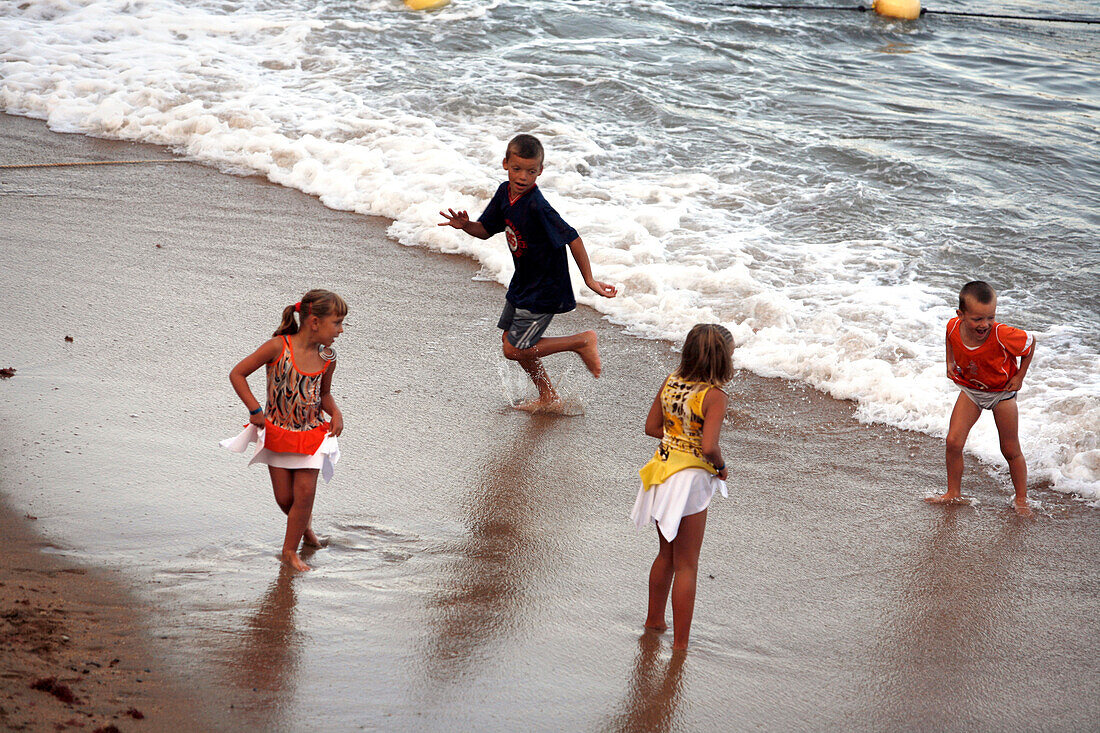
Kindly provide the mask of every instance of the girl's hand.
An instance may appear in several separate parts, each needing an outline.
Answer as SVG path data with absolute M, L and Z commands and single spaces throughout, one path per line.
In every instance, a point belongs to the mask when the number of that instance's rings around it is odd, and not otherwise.
M 722 470 L 717 473 L 717 477 L 723 481 L 727 479 L 728 475 L 728 467 L 723 466 Z
M 262 411 L 255 414 L 251 414 L 249 418 L 249 423 L 261 429 L 265 427 L 266 421 L 266 414 Z
M 330 429 L 329 434 L 337 438 L 342 433 L 343 425 L 342 413 L 338 411 L 331 415 L 330 424 Z

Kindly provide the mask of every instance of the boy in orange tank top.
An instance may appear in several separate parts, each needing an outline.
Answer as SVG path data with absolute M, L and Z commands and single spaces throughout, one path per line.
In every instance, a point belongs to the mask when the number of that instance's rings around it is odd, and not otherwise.
M 947 374 L 961 390 L 951 415 L 946 443 L 947 490 L 943 495 L 927 498 L 930 503 L 967 503 L 962 497 L 963 449 L 970 430 L 986 408 L 992 412 L 998 432 L 1001 451 L 1007 461 L 1015 493 L 1013 508 L 1022 516 L 1032 516 L 1027 500 L 1027 467 L 1019 444 L 1016 393 L 1020 388 L 1035 351 L 1035 341 L 1029 333 L 995 322 L 996 293 L 986 282 L 972 281 L 960 290 L 958 314 L 947 325 L 946 352 Z

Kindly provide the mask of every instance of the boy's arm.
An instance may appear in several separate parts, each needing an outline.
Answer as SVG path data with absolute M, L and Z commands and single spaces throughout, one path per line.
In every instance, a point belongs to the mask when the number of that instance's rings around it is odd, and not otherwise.
M 1021 359 L 1018 372 L 1006 383 L 1005 391 L 1018 391 L 1022 386 L 1025 375 L 1034 355 L 1037 344 L 1033 341 L 1029 353 Z
M 491 235 L 481 222 L 470 220 L 467 212 L 463 210 L 457 212 L 452 209 L 448 209 L 447 212 L 439 211 L 440 215 L 444 217 L 447 221 L 439 223 L 438 226 L 450 226 L 480 239 L 488 239 Z
M 947 374 L 949 378 L 953 378 L 956 369 L 956 365 L 954 360 L 952 348 L 949 337 L 946 341 L 946 362 Z
M 595 280 L 592 275 L 590 262 L 581 238 L 579 236 L 568 245 L 586 285 L 592 290 L 603 297 L 612 298 L 617 294 L 617 289 L 612 285 Z

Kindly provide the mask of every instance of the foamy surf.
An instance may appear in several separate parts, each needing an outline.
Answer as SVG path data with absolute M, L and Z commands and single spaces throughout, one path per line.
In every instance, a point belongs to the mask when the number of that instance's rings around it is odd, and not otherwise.
M 906 184 L 934 177 L 918 168 L 919 158 L 879 142 L 842 142 L 827 151 L 833 167 L 804 166 L 796 154 L 778 160 L 762 141 L 772 134 L 744 118 L 744 134 L 722 143 L 736 152 L 715 163 L 675 148 L 681 138 L 694 142 L 724 110 L 726 92 L 701 90 L 689 101 L 674 89 L 645 88 L 637 110 L 618 110 L 601 96 L 615 94 L 615 76 L 587 78 L 581 68 L 596 48 L 612 47 L 622 56 L 621 78 L 642 86 L 644 72 L 671 73 L 629 39 L 594 39 L 586 45 L 550 34 L 531 40 L 532 54 L 577 59 L 578 69 L 544 83 L 547 97 L 580 99 L 568 115 L 542 101 L 506 102 L 511 88 L 495 77 L 496 66 L 532 79 L 532 59 L 506 54 L 466 58 L 468 69 L 417 66 L 421 48 L 434 44 L 442 56 L 448 33 L 483 33 L 498 5 L 454 3 L 430 17 L 413 17 L 384 2 L 366 3 L 355 17 L 329 17 L 310 4 L 272 9 L 252 4 L 47 0 L 5 6 L 0 16 L 0 109 L 47 120 L 53 130 L 166 145 L 181 154 L 231 173 L 255 174 L 317 196 L 329 207 L 393 218 L 390 234 L 402 243 L 467 255 L 481 263 L 483 276 L 505 284 L 511 276 L 510 257 L 500 241 L 483 242 L 437 226 L 441 206 L 479 212 L 499 182 L 503 142 L 518 129 L 540 134 L 550 154 L 540 185 L 565 218 L 583 234 L 599 278 L 621 285 L 620 297 L 606 301 L 582 290 L 577 298 L 637 336 L 678 341 L 696 321 L 722 321 L 736 334 L 736 365 L 765 376 L 802 381 L 839 399 L 854 400 L 859 419 L 942 436 L 957 392 L 943 374 L 943 327 L 953 314 L 954 289 L 972 274 L 943 242 L 962 226 L 957 218 L 928 212 L 905 221 L 876 220 L 876 212 L 894 212 Z M 1002 294 L 1000 319 L 1033 331 L 1039 348 L 1019 400 L 1021 439 L 1032 477 L 1100 505 L 1100 355 L 1082 317 L 1061 321 L 1023 285 Z M 967 448 L 995 468 L 1002 464 L 992 419 L 977 424 Z M 493 104 L 438 92 L 473 74 Z M 649 21 L 701 29 L 698 16 L 680 13 Z M 658 119 L 673 109 L 679 126 L 646 125 L 636 119 Z M 947 265 L 917 267 L 929 251 L 941 252 Z M 960 274 L 928 276 L 955 262 Z M 1092 307 L 1054 291 L 1078 310 Z M 766 104 L 745 91 L 744 105 Z

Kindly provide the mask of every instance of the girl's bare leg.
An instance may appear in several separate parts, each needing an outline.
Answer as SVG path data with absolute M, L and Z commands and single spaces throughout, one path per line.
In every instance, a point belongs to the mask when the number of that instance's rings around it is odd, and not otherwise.
M 324 543 L 317 537 L 312 528 L 312 514 L 311 514 L 305 531 L 303 535 L 302 544 L 309 547 L 316 548 L 321 548 Z
M 648 612 L 644 627 L 660 631 L 667 631 L 667 624 L 665 620 L 665 611 L 673 579 L 673 569 L 672 546 L 661 534 L 658 526 L 659 552 L 652 565 L 649 577 L 649 589 Z
M 273 488 L 274 497 L 281 510 L 287 515 L 293 503 L 293 473 L 290 469 L 268 466 L 269 473 Z
M 294 501 L 293 482 L 294 470 L 282 468 L 268 466 L 276 501 L 280 508 L 285 514 L 289 514 Z M 311 515 L 305 532 L 303 536 L 303 544 L 314 547 L 322 547 L 321 543 L 313 531 L 311 523 Z
M 674 631 L 673 650 L 682 650 L 687 649 L 696 593 L 698 562 L 705 527 L 707 510 L 698 513 L 684 517 L 681 521 L 678 533 L 672 544 L 672 555 L 674 576 L 671 591 Z
M 317 477 L 319 472 L 317 469 L 298 469 L 293 472 L 293 484 L 294 500 L 287 517 L 287 527 L 282 550 L 282 560 L 296 570 L 309 570 L 310 568 L 302 561 L 297 552 L 310 521 L 315 494 Z

